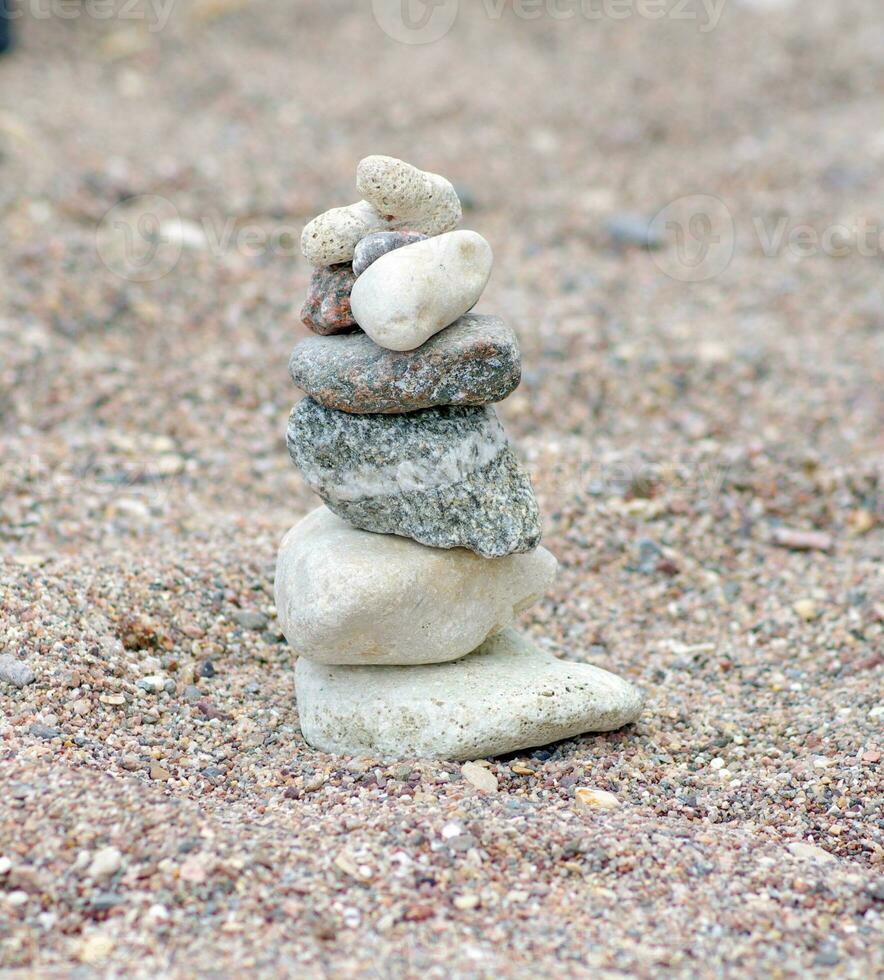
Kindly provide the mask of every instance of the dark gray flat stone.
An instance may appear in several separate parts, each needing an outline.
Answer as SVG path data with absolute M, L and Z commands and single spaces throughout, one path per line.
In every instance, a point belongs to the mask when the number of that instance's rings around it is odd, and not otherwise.
M 414 243 L 425 240 L 429 237 L 420 232 L 404 231 L 385 231 L 372 233 L 361 240 L 356 246 L 352 268 L 354 274 L 358 277 L 378 259 L 389 252 Z
M 296 385 L 325 407 L 356 414 L 403 413 L 443 405 L 482 405 L 503 400 L 517 388 L 521 377 L 521 357 L 515 333 L 498 317 L 468 314 L 413 351 L 398 352 L 379 347 L 365 334 L 306 338 L 295 347 L 290 360 L 290 373 Z

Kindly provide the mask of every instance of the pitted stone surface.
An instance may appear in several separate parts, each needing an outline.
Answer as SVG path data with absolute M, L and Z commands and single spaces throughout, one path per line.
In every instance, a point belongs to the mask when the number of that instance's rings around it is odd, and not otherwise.
M 322 506 L 289 531 L 280 548 L 276 571 L 275 596 L 280 626 L 294 649 L 301 655 L 325 664 L 377 665 L 441 663 L 470 654 L 490 635 L 510 625 L 515 617 L 539 599 L 553 582 L 558 562 L 546 549 L 489 560 L 464 549 L 438 550 L 398 536 L 375 534 L 354 528 Z
M 381 533 L 399 534 L 436 548 L 465 547 L 488 558 L 533 550 L 542 536 L 539 512 L 532 485 L 514 455 L 492 408 L 442 407 L 399 415 L 354 415 L 325 408 L 309 397 L 296 406 L 290 417 L 287 438 L 290 454 L 310 487 L 323 499 L 330 509 L 356 527 Z
M 462 207 L 453 185 L 445 178 L 437 174 L 422 171 L 406 162 L 389 156 L 373 155 L 363 159 L 357 166 L 357 187 L 361 195 L 374 206 L 379 214 L 394 217 L 398 222 L 409 221 L 412 229 L 431 236 L 445 233 L 456 227 L 462 217 Z
M 468 314 L 414 351 L 396 352 L 381 348 L 363 333 L 342 337 L 311 337 L 299 342 L 292 354 L 289 367 L 294 383 L 324 407 L 361 414 L 409 412 L 441 405 L 481 405 L 502 401 L 518 387 L 521 374 L 521 359 L 517 338 L 499 317 Z
M 325 336 L 354 331 L 359 329 L 352 315 L 350 300 L 351 290 L 356 278 L 351 266 L 346 264 L 315 270 L 312 276 L 306 300 L 301 312 L 302 322 L 315 333 Z
M 402 231 L 400 232 L 378 232 L 368 235 L 357 244 L 355 251 L 352 268 L 355 275 L 359 276 L 384 254 L 399 248 L 425 240 L 428 236 L 416 232 Z
M 493 253 L 487 241 L 475 232 L 462 230 L 446 234 L 397 249 L 382 256 L 357 278 L 352 290 L 351 305 L 354 319 L 377 344 L 391 350 L 404 351 L 415 349 L 473 308 L 480 298 L 489 280 L 493 263 Z
M 370 203 L 363 200 L 351 205 L 335 208 L 325 212 L 309 222 L 302 232 L 301 244 L 302 252 L 311 264 L 319 267 L 352 262 L 357 243 L 371 233 L 391 229 L 391 223 L 378 213 Z
M 326 752 L 383 759 L 409 758 L 480 759 L 547 744 L 588 732 L 613 731 L 638 719 L 643 695 L 631 684 L 596 666 L 558 660 L 509 629 L 491 638 L 470 656 L 450 663 L 407 667 L 329 667 L 300 657 L 296 670 L 296 689 L 301 728 L 309 745 Z
M 447 232 L 456 227 L 462 216 L 462 208 L 452 184 L 440 175 L 424 172 L 392 157 L 374 156 L 362 160 L 357 169 L 357 185 L 364 199 L 350 205 L 329 210 L 312 220 L 304 229 L 301 240 L 302 253 L 314 266 L 325 266 L 353 261 L 357 242 L 374 232 L 406 229 L 432 236 Z

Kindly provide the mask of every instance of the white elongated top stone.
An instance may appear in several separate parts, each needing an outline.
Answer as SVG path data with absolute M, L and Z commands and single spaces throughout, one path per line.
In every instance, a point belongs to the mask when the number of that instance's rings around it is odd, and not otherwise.
M 614 730 L 636 720 L 642 709 L 642 694 L 633 685 L 598 667 L 562 661 L 540 650 L 510 629 L 487 640 L 474 654 L 451 663 L 411 667 L 331 667 L 300 658 L 296 670 L 296 688 L 301 728 L 309 744 L 325 752 L 384 759 L 407 758 L 479 759 L 539 746 L 587 732 Z
M 423 171 L 399 159 L 381 155 L 373 155 L 362 159 L 357 168 L 357 187 L 361 195 L 375 207 L 379 214 L 392 217 L 414 230 L 430 236 L 442 234 L 455 228 L 462 218 L 462 207 L 453 185 L 445 178 L 437 174 Z
M 357 169 L 357 186 L 364 199 L 354 204 L 329 210 L 312 220 L 303 230 L 301 242 L 303 255 L 315 266 L 326 266 L 353 261 L 357 243 L 368 235 L 380 231 L 412 230 L 427 235 L 438 235 L 454 229 L 462 218 L 462 206 L 451 183 L 439 175 L 422 171 L 400 160 L 385 156 L 370 156 L 361 161 Z
M 396 665 L 439 663 L 463 657 L 477 648 L 488 636 L 510 625 L 515 617 L 541 597 L 553 582 L 558 562 L 546 549 L 495 559 L 484 559 L 464 549 L 438 550 L 407 539 L 358 530 L 320 506 L 285 536 L 278 555 L 275 591 L 280 626 L 293 648 L 303 656 L 325 664 Z
M 391 251 L 377 260 L 356 280 L 351 295 L 352 316 L 368 336 L 380 346 L 397 351 L 413 350 L 473 308 L 480 298 L 490 277 L 493 263 L 492 248 L 477 232 L 462 230 L 445 234 Z

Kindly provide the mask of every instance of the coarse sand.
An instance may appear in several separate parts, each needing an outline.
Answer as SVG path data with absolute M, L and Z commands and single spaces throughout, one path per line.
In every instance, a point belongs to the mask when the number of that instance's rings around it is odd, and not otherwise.
M 824 4 L 727 2 L 717 23 L 633 15 L 526 19 L 504 5 L 464 2 L 452 31 L 432 44 L 404 44 L 380 30 L 369 3 L 178 0 L 167 23 L 124 15 L 20 19 L 20 48 L 0 62 L 0 650 L 34 671 L 30 685 L 0 680 L 0 962 L 10 976 L 231 977 L 874 977 L 884 970 L 882 795 L 884 328 L 880 214 L 884 183 L 881 46 L 884 6 L 872 0 Z M 520 335 L 525 380 L 499 413 L 533 478 L 561 574 L 520 626 L 545 649 L 618 672 L 647 691 L 647 710 L 634 727 L 488 762 L 498 784 L 456 764 L 339 759 L 310 750 L 299 733 L 291 652 L 281 638 L 271 596 L 275 551 L 286 529 L 316 505 L 286 456 L 284 426 L 296 396 L 286 369 L 310 272 L 296 247 L 302 225 L 322 209 L 355 201 L 355 163 L 370 152 L 396 155 L 453 179 L 466 205 L 465 223 L 493 243 L 496 271 L 477 312 L 500 314 Z M 677 232 L 653 252 L 610 238 L 608 222 L 670 209 Z M 733 239 L 683 218 L 708 199 L 733 219 Z M 693 283 L 688 248 L 697 242 L 726 257 L 715 275 Z M 581 788 L 614 794 L 616 809 L 587 807 Z M 134 241 L 157 251 L 121 256 Z

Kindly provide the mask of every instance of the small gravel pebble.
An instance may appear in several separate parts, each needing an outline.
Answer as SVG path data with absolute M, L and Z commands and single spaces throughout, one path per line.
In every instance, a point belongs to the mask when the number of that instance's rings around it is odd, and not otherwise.
M 827 551 L 831 549 L 833 543 L 831 535 L 824 532 L 801 530 L 781 527 L 774 529 L 772 536 L 774 544 L 786 548 L 798 551 L 812 551 L 816 550 Z
M 29 733 L 41 739 L 51 739 L 59 737 L 61 733 L 59 730 L 38 722 L 33 722 L 28 729 Z
M 122 855 L 116 847 L 106 847 L 96 852 L 91 861 L 87 872 L 90 877 L 97 879 L 102 879 L 110 877 L 118 871 L 122 864 Z
M 0 682 L 5 682 L 17 688 L 22 688 L 35 682 L 35 675 L 27 664 L 7 654 L 0 654 Z
M 575 792 L 575 806 L 578 811 L 605 810 L 612 810 L 620 806 L 620 802 L 614 794 L 600 790 L 588 788 L 578 788 Z
M 652 219 L 646 216 L 630 213 L 622 213 L 609 219 L 606 225 L 607 231 L 615 245 L 622 247 L 634 246 L 654 250 L 661 248 L 664 244 L 664 238 L 652 223 Z
M 492 771 L 488 768 L 472 762 L 467 762 L 462 765 L 461 770 L 465 780 L 481 792 L 490 793 L 496 793 L 498 790 L 498 782 L 497 778 Z
M 266 617 L 260 613 L 249 611 L 240 611 L 233 613 L 232 618 L 235 623 L 245 629 L 261 632 L 267 629 L 268 622 Z

